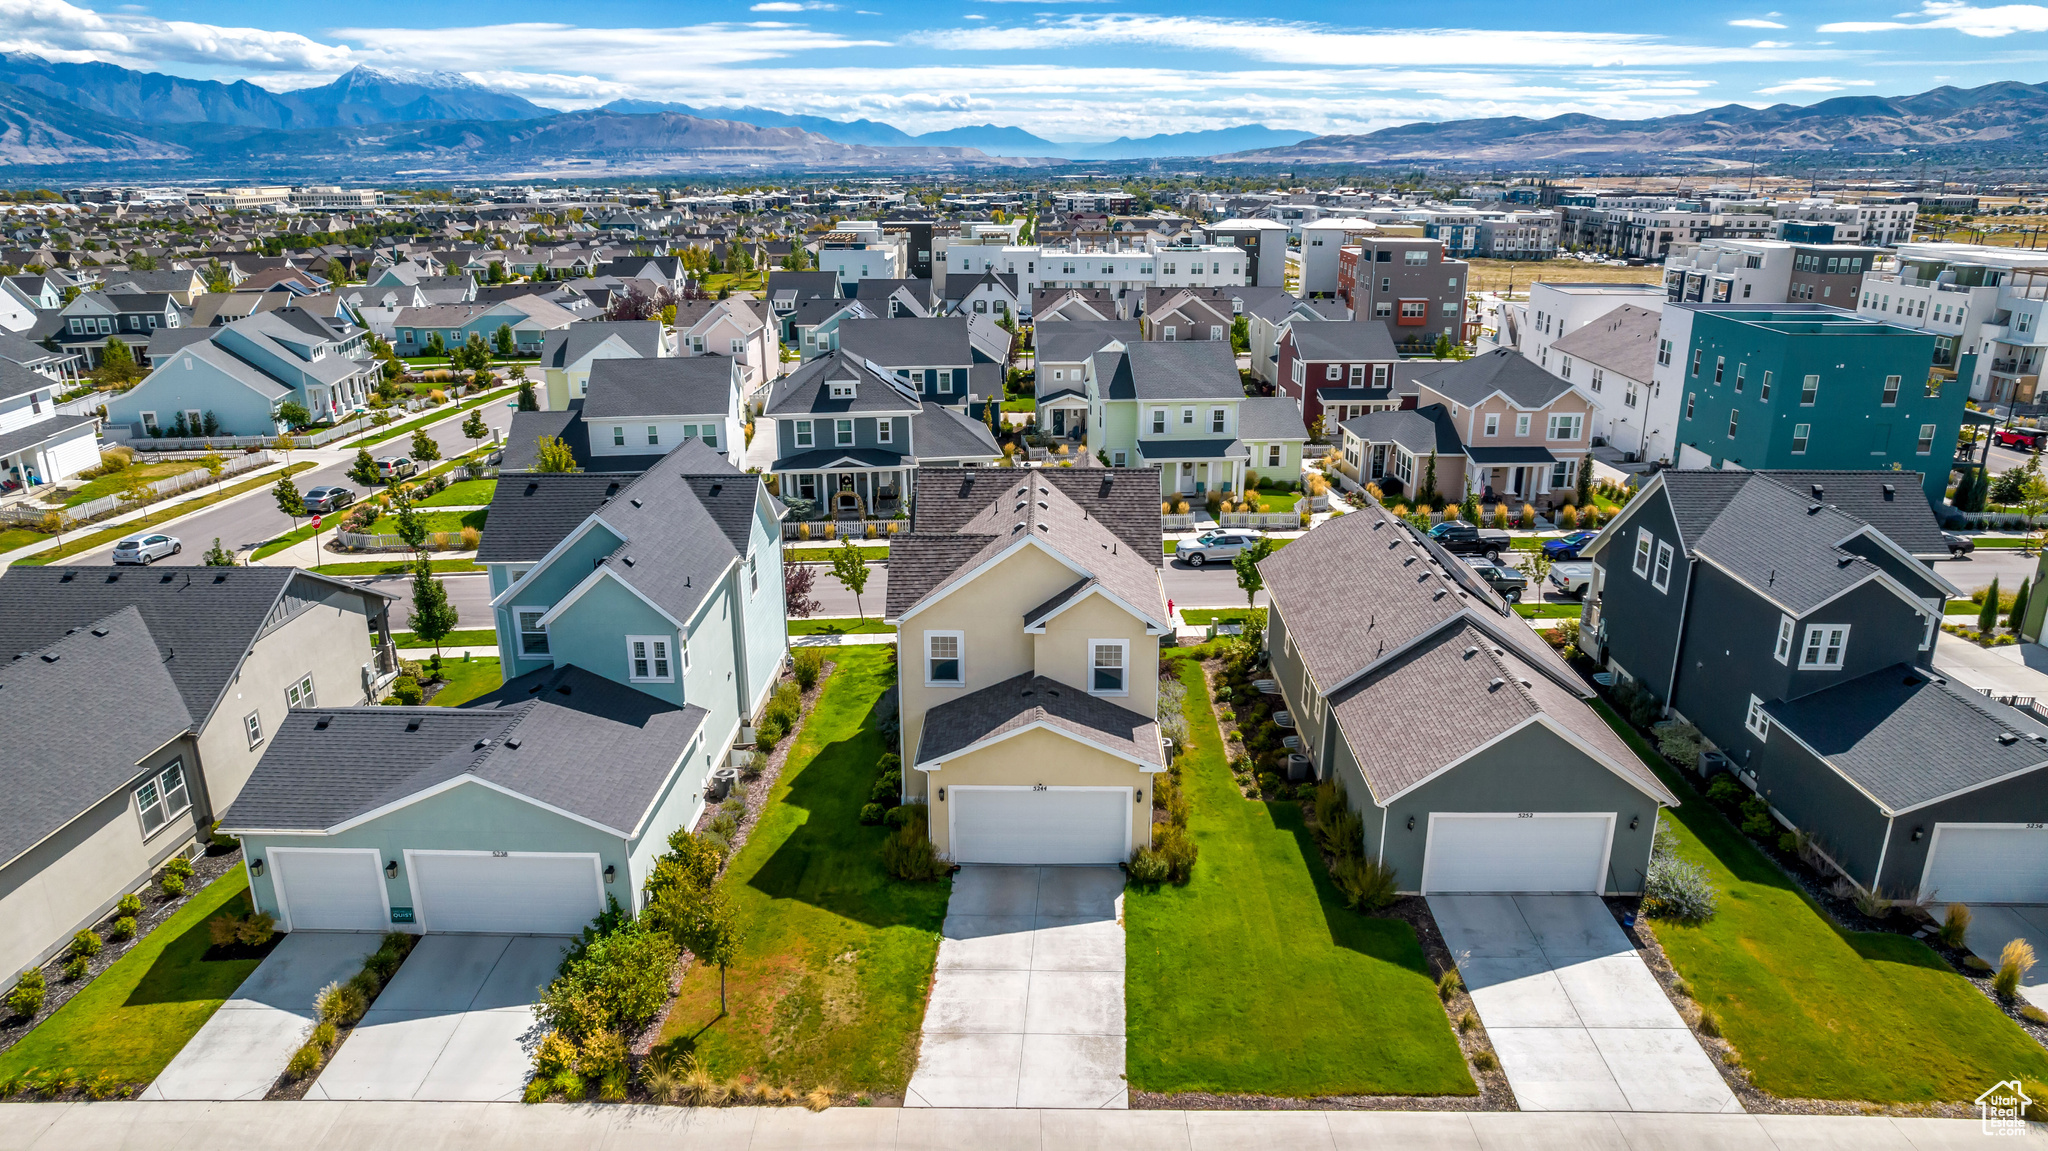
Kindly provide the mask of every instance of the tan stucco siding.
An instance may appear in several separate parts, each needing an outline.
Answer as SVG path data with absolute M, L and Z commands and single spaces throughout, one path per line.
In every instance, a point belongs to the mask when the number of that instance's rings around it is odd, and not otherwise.
M 927 777 L 933 796 L 930 819 L 933 841 L 941 854 L 951 856 L 947 802 L 937 799 L 937 788 L 957 786 L 1035 786 L 1130 787 L 1137 793 L 1131 807 L 1131 841 L 1134 848 L 1151 845 L 1151 776 L 1134 764 L 1051 731 L 1029 730 L 996 744 L 945 762 L 938 771 L 913 773 Z
M 1049 621 L 1044 634 L 1035 635 L 1035 673 L 1088 691 L 1092 685 L 1091 640 L 1123 640 L 1128 643 L 1127 694 L 1104 697 L 1142 715 L 1153 716 L 1157 710 L 1158 637 L 1146 635 L 1142 621 L 1099 594 L 1086 599 Z M 1139 606 L 1164 614 L 1163 595 L 1159 603 Z

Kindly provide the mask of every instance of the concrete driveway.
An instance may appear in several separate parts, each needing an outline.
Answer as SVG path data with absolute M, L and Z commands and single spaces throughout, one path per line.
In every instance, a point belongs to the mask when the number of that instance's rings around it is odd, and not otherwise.
M 1124 930 L 1121 922 L 1123 874 L 1115 867 L 1024 867 L 966 866 L 954 878 L 917 1067 L 906 1092 L 905 1106 L 959 1108 L 1127 1108 L 1125 1069 Z
M 315 1022 L 314 997 L 323 986 L 350 978 L 382 941 L 379 934 L 302 932 L 287 935 L 139 1096 L 151 1100 L 261 1100 L 275 1083 L 294 1052 L 305 1043 Z
M 519 1100 L 530 1071 L 531 1051 L 536 1042 L 533 1004 L 539 988 L 554 979 L 569 941 L 565 937 L 431 935 L 424 937 L 314 1083 L 306 1098 L 338 1100 L 421 1100 L 482 1102 Z
M 1738 1113 L 1742 1107 L 1601 900 L 1592 896 L 1429 896 L 1429 904 L 1522 1110 Z
M 1966 947 L 1974 954 L 1996 967 L 2000 961 L 2000 954 L 2006 943 L 2015 938 L 2025 938 L 2038 956 L 2048 956 L 2048 907 L 2033 905 L 1968 905 L 1973 918 L 1966 934 Z M 2038 963 L 2024 978 L 2020 994 L 2028 1003 L 2048 1009 L 2048 963 Z

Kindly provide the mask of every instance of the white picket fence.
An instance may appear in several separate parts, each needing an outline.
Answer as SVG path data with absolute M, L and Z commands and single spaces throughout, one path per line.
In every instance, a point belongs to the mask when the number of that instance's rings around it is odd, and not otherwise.
M 63 510 L 67 524 L 85 523 L 150 503 L 178 493 L 214 483 L 214 478 L 202 467 L 150 483 L 150 498 L 139 503 L 122 494 L 102 497 Z M 219 481 L 224 482 L 232 476 L 264 467 L 273 462 L 273 458 L 267 450 L 228 457 Z M 40 523 L 47 514 L 45 510 L 17 504 L 0 511 L 0 521 L 15 523 Z
M 1271 530 L 1281 530 L 1300 529 L 1299 513 L 1244 513 L 1234 512 L 1219 514 L 1218 519 L 1220 526 L 1230 528 L 1247 528 Z
M 410 546 L 399 535 L 378 533 L 360 533 L 337 531 L 334 536 L 337 546 L 343 550 L 354 551 L 381 551 L 410 550 Z M 463 545 L 460 532 L 436 532 L 428 534 L 425 544 L 426 550 L 461 550 Z

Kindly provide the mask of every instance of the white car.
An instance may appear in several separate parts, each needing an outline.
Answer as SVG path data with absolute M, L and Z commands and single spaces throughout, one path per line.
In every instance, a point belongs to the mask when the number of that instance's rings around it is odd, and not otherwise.
M 1178 545 L 1175 556 L 1190 566 L 1201 567 L 1210 562 L 1228 563 L 1243 550 L 1263 538 L 1264 533 L 1250 529 L 1216 529 Z
M 123 540 L 117 544 L 113 552 L 113 562 L 117 565 L 147 565 L 163 557 L 179 554 L 183 546 L 177 538 L 162 534 L 151 534 Z

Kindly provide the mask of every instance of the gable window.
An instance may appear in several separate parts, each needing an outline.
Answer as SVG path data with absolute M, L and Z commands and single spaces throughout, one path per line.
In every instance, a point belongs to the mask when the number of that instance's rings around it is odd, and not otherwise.
M 758 564 L 756 556 L 750 555 L 747 560 L 747 568 L 749 584 L 749 595 L 758 594 L 760 587 Z
M 613 426 L 612 431 L 612 441 L 615 446 L 624 446 L 625 442 L 625 435 L 623 426 Z
M 1326 379 L 1330 381 L 1337 381 L 1343 378 L 1343 369 L 1341 365 L 1332 363 L 1326 366 Z
M 850 419 L 835 420 L 835 446 L 851 446 L 854 442 L 854 421 Z
M 1175 326 L 1171 325 L 1167 325 L 1163 327 L 1163 338 L 1165 342 L 1176 342 L 1177 336 L 1177 330 Z
M 1800 670 L 1837 670 L 1843 667 L 1847 636 L 1850 630 L 1848 625 L 1816 624 L 1807 627 L 1799 666 Z
M 1800 423 L 1794 426 L 1791 447 L 1791 453 L 1796 455 L 1805 454 L 1810 438 L 1811 424 Z
M 1774 651 L 1774 657 L 1779 663 L 1788 665 L 1795 638 L 1795 621 L 1788 615 L 1782 615 L 1780 621 Z
M 1226 424 L 1226 409 L 1219 407 L 1211 410 L 1210 430 L 1213 433 L 1224 433 Z
M 1090 693 L 1100 695 L 1127 695 L 1128 640 L 1091 640 Z
M 1668 591 L 1674 550 L 1671 544 L 1664 542 L 1658 542 L 1654 568 L 1651 580 L 1653 586 L 1661 592 Z
M 1761 699 L 1754 695 L 1750 695 L 1745 724 L 1748 730 L 1760 740 L 1767 739 L 1771 722 Z
M 1881 400 L 1881 406 L 1895 406 L 1897 401 L 1901 382 L 1901 377 L 1897 375 L 1890 375 L 1885 378 Z
M 1762 375 L 1760 383 L 1759 400 L 1765 402 L 1769 402 L 1773 375 L 1772 371 L 1766 370 Z
M 668 637 L 640 636 L 627 636 L 629 656 L 629 679 L 635 682 L 673 682 L 670 641 Z
M 1653 535 L 1646 530 L 1639 528 L 1634 558 L 1632 567 L 1633 573 L 1639 576 L 1647 576 L 1649 572 L 1654 541 Z
M 829 385 L 831 399 L 853 399 L 856 394 L 856 384 L 852 381 L 831 381 Z
M 1152 409 L 1152 434 L 1164 434 L 1166 430 L 1167 413 L 1165 409 Z
M 548 633 L 540 622 L 547 609 L 543 607 L 514 608 L 514 613 L 519 639 L 519 653 L 524 656 L 544 656 L 550 653 Z
M 146 838 L 191 807 L 188 790 L 180 760 L 175 760 L 138 786 L 134 792 L 139 816 Z
M 963 633 L 958 631 L 926 632 L 926 682 L 928 686 L 956 686 L 964 683 L 964 669 L 962 655 Z
M 313 679 L 309 672 L 300 680 L 288 686 L 286 691 L 288 708 L 310 707 L 315 705 Z
M 263 734 L 260 713 L 253 711 L 244 717 L 245 736 L 249 747 L 253 749 L 263 741 Z
M 794 430 L 795 446 L 802 447 L 808 447 L 813 446 L 813 426 L 812 421 L 804 420 L 795 421 Z
M 1531 415 L 1527 413 L 1518 413 L 1516 417 L 1516 427 L 1515 436 L 1520 437 L 1526 437 L 1530 434 L 1531 422 Z
M 1488 437 L 1498 436 L 1500 418 L 1498 413 L 1488 413 L 1485 417 L 1483 434 Z
M 1926 455 L 1931 453 L 1936 433 L 1936 424 L 1924 424 L 1920 426 L 1918 438 L 1916 444 L 1916 454 Z
M 1812 406 L 1816 403 L 1818 385 L 1820 377 L 1816 374 L 1805 375 L 1802 384 L 1800 402 L 1800 406 Z
M 646 429 L 647 443 L 650 445 L 659 445 L 660 441 L 659 429 L 657 425 L 647 425 Z

